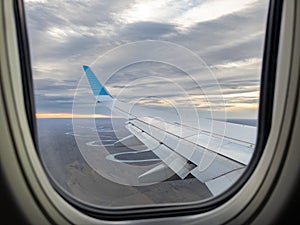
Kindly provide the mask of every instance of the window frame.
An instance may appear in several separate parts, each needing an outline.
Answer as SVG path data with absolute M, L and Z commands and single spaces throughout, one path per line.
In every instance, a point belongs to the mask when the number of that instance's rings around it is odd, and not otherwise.
M 273 106 L 272 108 L 273 100 L 271 105 L 265 102 L 271 101 L 268 99 L 273 98 L 273 95 L 271 96 L 266 95 L 271 91 L 267 89 L 265 89 L 261 91 L 259 114 L 259 121 L 261 121 L 263 117 L 261 116 L 270 115 L 270 114 L 266 113 L 272 111 Z M 180 206 L 177 212 L 174 208 L 169 210 L 170 214 L 167 214 L 168 211 L 164 212 L 160 214 L 157 214 L 158 217 L 168 217 L 173 216 L 188 215 L 201 213 L 202 211 L 198 209 L 199 205 L 198 204 L 194 207 L 189 208 L 191 209 L 184 211 Z M 27 94 L 23 93 L 23 96 L 29 96 L 30 100 L 28 104 L 28 100 L 24 99 L 26 107 L 27 116 L 29 116 L 28 121 L 35 117 L 32 117 L 32 113 L 35 112 L 31 109 L 27 109 L 29 104 L 30 108 L 34 102 L 32 92 L 31 95 L 27 93 Z M 275 70 L 270 70 L 270 66 L 275 65 L 276 67 L 276 60 L 274 60 L 274 56 L 273 55 L 273 59 L 268 59 L 269 63 L 265 63 L 265 59 L 264 58 L 263 71 L 268 73 L 269 71 L 268 76 L 270 76 L 270 74 L 274 73 L 273 76 L 276 72 L 276 68 Z M 21 48 L 27 42 L 27 52 L 26 54 L 26 49 L 23 49 L 25 53 L 22 53 L 22 57 L 20 54 L 20 61 L 22 62 L 23 59 L 29 56 L 28 53 L 29 55 L 28 41 L 23 42 L 25 37 L 26 40 L 26 35 L 21 40 L 23 40 L 23 41 L 19 41 L 20 37 L 18 38 L 19 44 L 19 52 L 22 52 Z M 223 201 L 219 201 L 222 203 L 214 207 L 207 208 L 206 212 L 211 211 L 211 210 L 221 206 L 224 204 L 236 194 L 238 190 L 233 191 L 232 189 L 230 192 L 233 192 L 231 193 L 227 193 L 229 192 L 223 193 L 229 195 L 228 197 L 223 199 Z M 117 220 L 130 219 L 153 218 L 156 215 L 149 214 L 145 214 L 145 212 L 141 211 L 142 217 L 138 217 L 138 215 L 134 215 L 134 217 L 125 217 L 129 215 L 125 215 L 124 217 L 117 218 L 119 219 Z M 24 8 L 20 9 L 24 6 L 22 5 L 21 1 L 18 1 L 16 6 L 18 13 L 15 12 L 16 14 L 21 13 L 18 15 L 23 15 L 19 17 L 21 18 L 16 18 L 16 21 L 20 21 L 23 17 L 24 26 L 26 26 L 24 16 Z M 277 55 L 278 49 L 276 46 L 278 46 L 279 35 L 278 34 L 277 41 L 277 45 L 273 44 L 266 44 L 265 47 L 265 53 L 268 48 L 269 48 L 269 53 L 273 53 Z M 281 1 L 270 1 L 274 3 L 272 8 L 271 6 L 272 4 L 270 3 L 269 21 L 269 22 L 274 20 L 270 18 L 270 17 L 275 16 L 277 15 L 275 10 L 278 5 L 276 6 L 275 2 L 280 5 Z M 259 122 L 259 131 L 261 130 L 260 129 L 265 130 L 270 130 L 271 124 L 271 118 L 269 118 L 269 122 L 263 126 L 261 126 Z M 273 28 L 277 26 L 270 24 L 271 28 L 266 29 L 268 34 L 270 31 L 270 34 L 266 39 L 274 36 L 270 35 L 274 32 L 276 33 L 276 29 L 275 28 Z M 28 66 L 27 68 L 29 62 L 27 62 L 22 69 L 22 65 L 21 64 L 21 69 L 22 77 L 25 75 L 23 74 L 28 72 Z M 34 133 L 34 121 L 33 122 L 29 122 L 29 127 L 32 133 L 30 134 Z M 266 144 L 266 138 L 259 135 L 258 140 L 259 138 L 264 140 L 264 144 L 257 143 L 257 147 L 259 144 L 263 146 Z M 259 157 L 262 153 L 260 151 L 260 155 L 254 154 L 253 158 Z M 23 92 L 26 92 L 26 85 L 23 84 Z M 243 178 L 244 179 L 243 184 L 249 179 Z M 264 82 L 268 84 L 268 80 L 264 79 Z M 248 168 L 246 172 L 247 173 L 251 173 Z M 271 49 L 275 47 L 276 51 L 275 52 Z M 99 217 L 102 219 L 108 219 L 110 218 Z M 264 106 L 265 107 L 261 108 L 262 101 Z M 31 84 L 27 85 L 29 90 L 30 90 L 30 85 Z M 267 85 L 261 85 L 266 88 Z M 253 165 L 252 161 L 249 165 Z M 265 54 L 264 55 L 264 57 L 268 57 Z M 95 215 L 89 214 L 92 216 L 97 216 Z M 18 10 L 23 10 L 22 12 L 19 12 L 20 11 Z M 27 82 L 28 80 L 28 76 L 26 80 Z M 39 177 L 35 178 L 39 180 Z M 99 215 L 97 210 L 97 215 Z M 273 80 L 274 80 L 275 83 L 275 77 Z M 84 211 L 84 213 L 88 213 L 86 212 Z M 115 216 L 114 214 L 111 216 Z M 30 73 L 31 68 L 29 72 Z M 274 83 L 273 86 L 274 88 Z M 264 98 L 262 97 L 265 96 Z M 266 106 L 268 105 L 269 107 Z M 34 139 L 35 135 L 33 138 Z M 116 212 L 119 213 L 121 212 Z M 127 213 L 129 212 L 124 212 Z
M 190 215 L 205 212 L 215 208 L 226 202 L 229 199 L 243 186 L 251 175 L 259 160 L 265 146 L 270 130 L 272 118 L 273 99 L 274 93 L 278 48 L 279 38 L 280 32 L 282 1 L 271 0 L 269 4 L 267 25 L 266 30 L 261 79 L 258 118 L 258 128 L 256 146 L 252 158 L 243 175 L 233 186 L 222 194 L 206 201 L 198 203 L 183 203 L 178 206 L 165 206 L 157 205 L 153 206 L 137 207 L 127 209 L 104 209 L 100 207 L 89 205 L 74 198 L 59 187 L 59 186 L 49 175 L 48 177 L 54 187 L 59 194 L 78 209 L 89 215 L 97 218 L 113 220 L 130 219 L 139 219 L 150 216 L 153 218 L 167 216 Z M 28 122 L 36 148 L 38 148 L 37 127 L 35 117 L 35 106 L 34 99 L 33 78 L 31 68 L 30 55 L 30 51 L 27 32 L 24 5 L 23 1 L 16 1 L 15 8 L 16 22 L 20 61 L 23 85 L 23 93 Z

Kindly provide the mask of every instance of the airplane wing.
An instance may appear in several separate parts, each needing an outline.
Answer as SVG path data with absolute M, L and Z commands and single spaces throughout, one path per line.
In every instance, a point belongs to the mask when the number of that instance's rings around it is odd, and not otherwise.
M 163 178 L 168 178 L 175 172 L 182 180 L 190 174 L 206 185 L 213 195 L 217 195 L 225 190 L 229 187 L 240 177 L 251 158 L 254 149 L 256 138 L 256 127 L 213 120 L 203 119 L 199 119 L 197 124 L 185 121 L 181 123 L 175 120 L 165 121 L 149 116 L 145 116 L 145 108 L 136 106 L 133 112 L 131 105 L 113 98 L 105 88 L 98 80 L 88 65 L 84 69 L 96 99 L 101 104 L 120 114 L 127 116 L 126 127 L 132 134 L 115 143 L 115 147 L 125 145 L 129 147 L 142 143 L 162 160 L 163 164 L 157 166 L 138 177 L 140 182 L 154 182 Z M 211 129 L 213 125 L 214 129 Z

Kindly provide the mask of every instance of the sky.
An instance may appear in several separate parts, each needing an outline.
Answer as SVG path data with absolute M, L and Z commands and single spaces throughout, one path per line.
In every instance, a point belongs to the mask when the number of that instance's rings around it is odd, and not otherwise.
M 160 109 L 164 109 L 181 107 L 187 109 L 192 108 L 197 110 L 200 116 L 206 117 L 213 112 L 226 111 L 226 118 L 256 118 L 258 107 L 260 77 L 268 4 L 266 0 L 197 0 L 150 0 L 112 0 L 108 1 L 94 0 L 71 0 L 64 1 L 56 0 L 25 0 L 25 5 L 33 71 L 37 117 L 43 118 L 52 117 L 90 117 L 84 113 L 72 116 L 74 96 L 80 96 L 76 106 L 87 107 L 86 102 L 94 100 L 81 66 L 90 65 L 100 81 L 104 84 L 111 95 L 123 101 Z M 97 109 L 97 117 L 109 117 L 104 111 Z

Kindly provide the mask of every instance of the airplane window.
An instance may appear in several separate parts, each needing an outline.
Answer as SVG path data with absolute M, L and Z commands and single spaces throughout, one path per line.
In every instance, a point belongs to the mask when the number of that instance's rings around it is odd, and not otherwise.
M 250 163 L 256 143 L 261 71 L 268 5 L 268 1 L 248 0 L 239 1 L 231 0 L 224 1 L 160 0 L 71 1 L 25 0 L 25 5 L 32 61 L 38 140 L 38 152 L 45 168 L 55 188 L 67 199 L 78 204 L 99 209 L 139 208 L 206 202 L 220 196 L 235 185 Z

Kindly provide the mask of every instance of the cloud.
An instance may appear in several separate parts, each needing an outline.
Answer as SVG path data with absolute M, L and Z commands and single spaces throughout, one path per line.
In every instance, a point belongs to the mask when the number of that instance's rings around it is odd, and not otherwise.
M 136 1 L 128 8 L 124 10 L 119 14 L 117 15 L 117 19 L 121 22 L 129 24 L 133 23 L 142 22 L 146 22 L 150 21 L 155 22 L 160 22 L 176 24 L 180 30 L 191 27 L 198 23 L 204 22 L 217 19 L 225 15 L 228 15 L 240 11 L 249 7 L 257 0 L 247 0 L 243 1 L 235 0 L 227 0 L 226 2 L 221 0 L 192 1 L 184 1 L 168 0 L 164 1 L 156 0 L 143 0 L 141 1 Z
M 137 38 L 139 38 L 139 40 L 156 39 L 160 39 L 166 36 L 167 37 L 173 35 L 175 35 L 179 32 L 176 30 L 176 26 L 175 26 L 171 24 L 155 22 L 135 22 L 137 23 L 133 23 L 126 25 L 120 33 L 121 37 L 123 35 L 129 40 L 133 40 Z
M 82 64 L 91 65 L 101 55 L 118 46 L 142 40 L 156 40 L 167 41 L 181 45 L 200 57 L 204 60 L 209 67 L 200 69 L 190 70 L 197 79 L 194 83 L 187 74 L 177 68 L 160 63 L 149 63 L 134 65 L 116 72 L 107 82 L 108 89 L 113 93 L 118 93 L 123 89 L 123 97 L 132 100 L 142 98 L 150 104 L 164 104 L 145 97 L 157 95 L 183 104 L 184 94 L 179 94 L 179 89 L 174 91 L 174 86 L 179 85 L 186 95 L 199 96 L 205 93 L 213 96 L 216 85 L 212 77 L 205 77 L 208 69 L 212 71 L 222 90 L 228 106 L 235 107 L 238 99 L 257 107 L 254 100 L 259 96 L 253 96 L 246 99 L 243 95 L 247 93 L 253 93 L 259 91 L 259 82 L 267 9 L 267 1 L 246 0 L 242 1 L 223 1 L 219 0 L 207 1 L 177 1 L 173 0 L 163 1 L 127 1 L 122 0 L 102 1 L 93 0 L 87 1 L 45 1 L 26 0 L 25 4 L 31 48 L 32 62 L 35 82 L 37 111 L 50 112 L 69 112 L 73 109 L 71 103 L 79 81 L 83 75 Z M 122 64 L 133 52 L 124 52 L 107 60 L 107 67 Z M 127 86 L 125 92 L 123 87 L 138 79 L 143 81 L 136 85 Z M 147 54 L 147 49 L 136 49 L 142 58 Z M 158 49 L 157 54 L 167 55 L 169 49 Z M 76 91 L 80 93 L 89 93 L 88 86 Z M 159 79 L 148 79 L 155 76 Z M 200 89 L 196 83 L 201 83 Z

